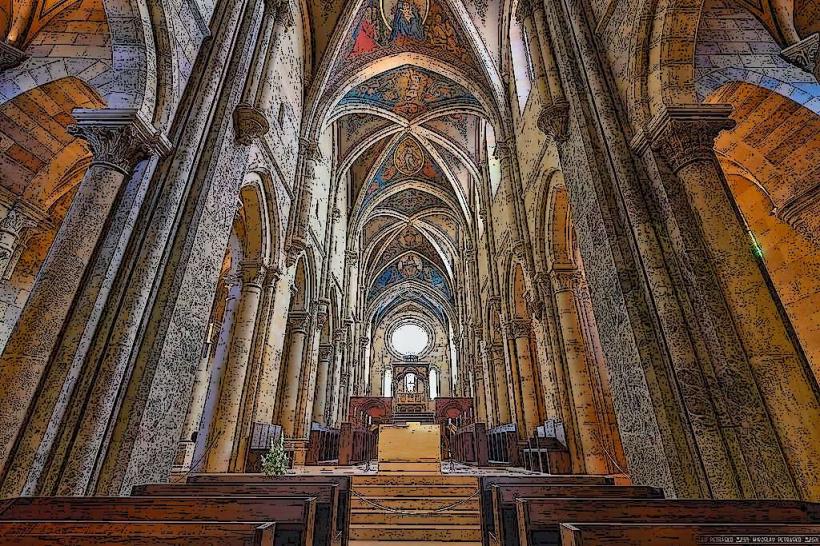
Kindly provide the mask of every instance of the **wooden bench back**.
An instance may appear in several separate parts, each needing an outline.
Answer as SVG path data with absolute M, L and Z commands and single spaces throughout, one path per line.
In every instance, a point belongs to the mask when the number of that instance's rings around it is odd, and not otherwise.
M 689 544 L 702 544 L 707 537 L 750 536 L 766 537 L 785 536 L 820 536 L 820 525 L 802 524 L 714 524 L 710 525 L 698 524 L 562 524 L 561 529 L 561 538 L 563 546 L 633 546 L 643 544 L 654 546 L 677 546 Z
M 820 514 L 819 505 L 797 501 L 730 501 L 643 499 L 526 499 L 518 498 L 516 504 L 520 544 L 532 546 L 552 546 L 560 544 L 560 523 L 656 523 L 754 523 L 763 521 L 773 523 L 813 523 L 819 520 Z
M 494 484 L 491 491 L 493 523 L 488 529 L 500 544 L 508 546 L 518 546 L 518 527 L 515 502 L 517 498 L 525 497 L 530 498 L 663 498 L 663 493 L 660 489 L 644 486 L 586 485 L 563 485 Z
M 89 545 L 102 546 L 122 545 L 157 546 L 200 544 L 218 544 L 222 546 L 275 546 L 275 524 L 256 522 L 233 523 L 195 522 L 138 522 L 16 521 L 0 521 L 0 546 L 24 545 L 31 546 L 85 546 Z
M 290 481 L 285 483 L 271 482 L 242 483 L 220 482 L 162 484 L 151 484 L 136 486 L 132 489 L 132 496 L 206 496 L 228 496 L 315 497 L 317 502 L 316 511 L 316 524 L 314 535 L 318 546 L 329 546 L 335 540 L 342 540 L 342 536 L 347 520 L 347 513 L 341 509 L 339 484 L 327 481 L 323 482 L 294 482 Z
M 312 546 L 316 515 L 316 499 L 296 497 L 197 497 L 193 503 L 191 497 L 25 497 L 14 499 L 0 515 L 0 521 L 29 520 L 108 521 L 184 521 L 241 522 L 276 522 L 276 540 L 286 536 L 295 543 Z

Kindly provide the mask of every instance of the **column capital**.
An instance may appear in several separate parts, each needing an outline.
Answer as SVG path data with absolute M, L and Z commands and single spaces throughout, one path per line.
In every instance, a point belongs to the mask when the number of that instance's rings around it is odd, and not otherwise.
M 335 347 L 331 344 L 324 343 L 319 345 L 318 360 L 321 362 L 329 362 L 332 358 L 334 348 Z
M 522 22 L 526 20 L 531 18 L 533 13 L 534 9 L 533 3 L 529 0 L 519 0 L 518 6 L 516 12 L 516 18 Z M 536 2 L 537 5 L 540 2 Z
M 287 267 L 291 267 L 296 264 L 308 246 L 306 239 L 304 237 L 294 234 L 291 238 L 285 252 L 285 263 Z
M 340 344 L 338 345 L 344 344 L 345 339 L 346 337 L 346 333 L 344 329 L 338 329 L 334 331 L 333 336 L 333 340 L 334 344 Z
M 567 141 L 569 120 L 569 103 L 565 101 L 556 101 L 551 104 L 544 107 L 539 115 L 537 122 L 537 127 L 545 134 L 558 144 Z
M 285 32 L 291 28 L 295 23 L 293 11 L 289 0 L 269 0 L 265 5 L 270 4 L 273 9 L 276 9 L 275 24 L 281 27 L 281 31 Z
M 240 103 L 235 108 L 233 112 L 233 124 L 236 141 L 241 145 L 248 146 L 252 144 L 257 140 L 263 138 L 270 130 L 270 125 L 264 113 L 259 109 L 248 103 Z
M 365 348 L 369 346 L 370 340 L 367 336 L 361 336 L 359 340 L 359 344 L 361 348 Z
M 579 288 L 581 280 L 580 272 L 576 269 L 561 270 L 559 269 L 553 269 L 550 273 L 552 284 L 553 293 L 557 293 L 569 291 L 573 292 L 577 292 Z
M 505 324 L 508 337 L 512 339 L 524 338 L 528 338 L 530 333 L 530 321 L 521 317 L 510 320 Z
M 254 286 L 258 288 L 261 288 L 266 278 L 268 268 L 263 262 L 256 260 L 246 260 L 239 263 L 241 274 L 242 282 L 244 286 Z
M 495 155 L 496 158 L 502 165 L 504 168 L 504 164 L 512 161 L 513 153 L 513 145 L 506 141 L 496 141 Z
M 303 311 L 296 311 L 289 314 L 288 319 L 288 323 L 291 333 L 307 334 L 310 324 L 310 315 Z
M 321 330 L 323 328 L 329 317 L 329 300 L 320 300 L 316 305 L 316 324 L 317 330 Z
M 351 265 L 356 265 L 359 259 L 359 255 L 358 251 L 352 250 L 346 250 L 344 254 L 346 261 Z
M 148 122 L 136 109 L 76 109 L 71 113 L 78 123 L 67 127 L 67 133 L 86 140 L 93 153 L 92 165 L 105 165 L 117 170 L 128 176 L 138 162 L 153 155 L 164 156 L 170 152 L 171 144 L 165 136 Z
M 0 222 L 0 231 L 18 237 L 24 229 L 36 227 L 38 223 L 33 219 L 16 203 L 8 211 L 6 216 Z
M 694 162 L 709 161 L 714 158 L 713 148 L 715 139 L 721 131 L 735 128 L 736 122 L 730 118 L 733 109 L 731 105 L 719 104 L 698 104 L 700 105 L 667 106 L 650 121 L 646 128 L 646 136 L 653 151 L 659 152 L 666 160 L 675 172 Z

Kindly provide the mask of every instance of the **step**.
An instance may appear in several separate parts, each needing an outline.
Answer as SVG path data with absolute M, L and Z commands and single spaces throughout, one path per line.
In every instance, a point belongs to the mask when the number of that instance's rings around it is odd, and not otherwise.
M 353 496 L 351 499 L 351 508 L 356 509 L 379 510 L 379 507 L 369 503 L 369 502 L 392 509 L 413 510 L 435 510 L 439 509 L 458 510 L 467 510 L 478 511 L 480 508 L 480 498 L 477 496 L 471 498 L 465 497 L 400 497 L 378 496 L 368 496 L 366 500 Z M 452 508 L 445 508 L 455 504 Z
M 464 475 L 415 473 L 416 474 L 387 474 L 365 475 L 353 475 L 353 484 L 354 490 L 360 486 L 395 485 L 412 485 L 429 487 L 442 486 L 472 486 L 474 490 L 478 487 L 478 479 L 474 476 Z
M 384 525 L 362 524 L 350 524 L 349 540 L 379 540 L 428 541 L 467 542 L 476 542 L 481 540 L 481 532 L 480 525 L 457 526 L 437 525 Z
M 356 484 L 355 490 L 357 493 L 366 497 L 374 496 L 391 497 L 464 497 L 472 495 L 475 491 L 478 485 L 379 485 L 360 485 Z
M 350 518 L 351 524 L 378 524 L 399 526 L 400 525 L 448 525 L 461 526 L 480 525 L 480 513 L 476 511 L 449 511 L 434 515 L 428 514 L 413 515 L 374 511 L 360 510 L 354 509 Z

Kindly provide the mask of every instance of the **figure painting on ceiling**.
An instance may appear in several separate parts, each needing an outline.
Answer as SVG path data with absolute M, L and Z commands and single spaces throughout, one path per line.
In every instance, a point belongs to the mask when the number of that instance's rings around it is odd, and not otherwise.
M 406 40 L 424 41 L 425 37 L 424 23 L 428 8 L 426 0 L 382 0 L 382 12 L 391 29 L 390 40 L 400 45 Z M 392 15 L 392 19 L 387 16 Z
M 354 41 L 353 49 L 350 54 L 352 56 L 358 56 L 373 52 L 380 47 L 382 30 L 382 22 L 375 4 L 375 0 L 370 0 L 369 4 L 364 10 L 362 18 L 353 35 Z

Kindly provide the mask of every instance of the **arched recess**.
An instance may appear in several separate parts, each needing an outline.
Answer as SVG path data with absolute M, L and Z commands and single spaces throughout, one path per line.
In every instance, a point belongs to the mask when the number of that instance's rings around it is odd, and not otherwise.
M 560 175 L 557 173 L 551 177 L 542 224 L 545 235 L 544 270 L 549 271 L 551 302 L 557 328 L 557 338 L 552 345 L 562 352 L 552 359 L 556 388 L 574 469 L 590 473 L 626 473 L 626 462 L 615 417 L 610 384 L 586 281 L 584 266 L 576 241 L 568 194 Z

